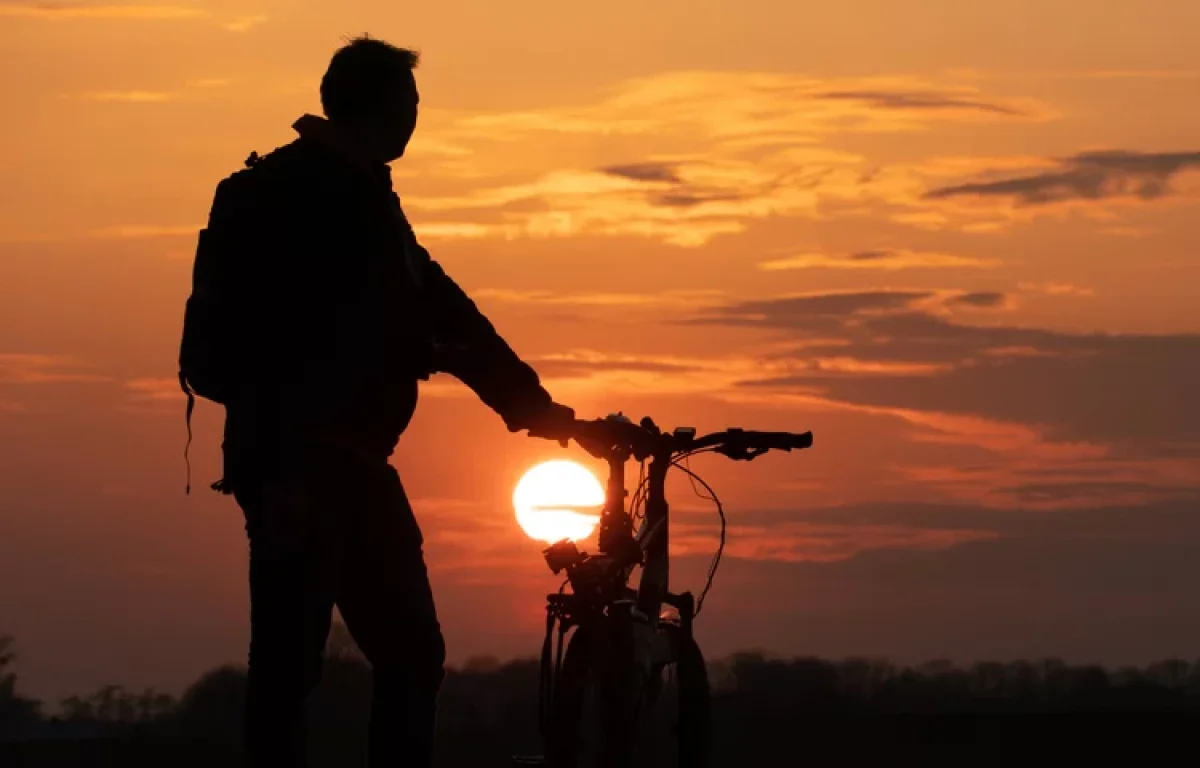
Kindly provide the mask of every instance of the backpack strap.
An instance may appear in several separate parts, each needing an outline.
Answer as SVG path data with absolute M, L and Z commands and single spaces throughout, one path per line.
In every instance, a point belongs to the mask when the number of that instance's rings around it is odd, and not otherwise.
M 186 469 L 185 495 L 190 495 L 190 482 L 191 472 L 189 452 L 193 437 L 191 422 L 195 404 L 195 395 L 187 381 L 185 374 L 180 370 L 179 379 L 181 387 L 187 398 L 185 418 L 187 433 L 187 441 L 185 445 L 184 454 Z

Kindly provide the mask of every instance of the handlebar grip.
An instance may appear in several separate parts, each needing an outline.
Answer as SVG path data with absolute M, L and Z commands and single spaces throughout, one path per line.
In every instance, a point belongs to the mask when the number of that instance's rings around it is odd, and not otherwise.
M 748 446 L 752 446 L 767 450 L 779 450 L 790 451 L 794 449 L 804 449 L 810 447 L 813 443 L 813 436 L 811 431 L 802 433 L 778 432 L 738 431 L 738 441 Z
M 789 448 L 794 449 L 805 449 L 813 446 L 813 433 L 809 431 L 804 433 L 789 433 L 790 439 L 789 444 Z

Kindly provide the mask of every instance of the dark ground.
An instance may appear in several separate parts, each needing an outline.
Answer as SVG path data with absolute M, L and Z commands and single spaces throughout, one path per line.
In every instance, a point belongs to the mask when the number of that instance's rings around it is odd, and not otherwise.
M 1143 669 L 1107 670 L 1096 667 L 1071 667 L 1056 661 L 981 664 L 966 668 L 937 663 L 907 669 L 872 660 L 833 662 L 811 659 L 774 660 L 748 654 L 713 665 L 713 766 L 800 765 L 815 758 L 851 764 L 895 760 L 975 766 L 1105 757 L 1144 764 L 1190 760 L 1200 728 L 1200 663 L 1168 661 Z M 36 704 L 18 696 L 14 676 L 0 669 L 0 767 L 53 768 L 83 766 L 160 766 L 237 768 L 240 764 L 239 729 L 244 678 L 242 670 L 228 666 L 206 674 L 179 699 L 113 687 L 64 701 L 61 717 L 44 718 Z M 479 662 L 450 673 L 441 699 L 439 761 L 444 766 L 505 766 L 511 754 L 537 753 L 537 664 L 531 660 L 502 664 Z M 311 706 L 311 767 L 362 765 L 369 686 L 368 668 L 350 653 L 334 652 Z

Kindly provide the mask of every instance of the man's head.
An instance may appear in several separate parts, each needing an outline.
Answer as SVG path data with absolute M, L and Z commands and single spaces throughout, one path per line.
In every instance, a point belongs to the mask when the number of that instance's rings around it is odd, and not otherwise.
M 419 98 L 414 75 L 419 58 L 416 52 L 391 45 L 383 41 L 364 36 L 350 41 L 333 55 L 320 86 L 321 101 L 326 116 L 333 123 L 355 137 L 367 153 L 381 162 L 390 162 L 402 156 L 415 128 Z

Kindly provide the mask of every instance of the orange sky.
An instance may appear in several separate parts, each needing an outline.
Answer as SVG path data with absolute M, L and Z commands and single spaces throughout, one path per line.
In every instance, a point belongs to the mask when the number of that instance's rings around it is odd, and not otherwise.
M 560 2 L 449 0 L 429 4 L 284 2 L 44 3 L 0 1 L 0 72 L 7 117 L 0 125 L 0 610 L 0 632 L 18 636 L 22 684 L 49 698 L 108 682 L 176 689 L 212 664 L 243 659 L 246 632 L 245 539 L 234 503 L 209 492 L 183 496 L 183 405 L 172 378 L 192 250 L 215 184 L 247 156 L 291 141 L 290 121 L 318 108 L 316 83 L 340 37 L 363 32 L 421 49 L 422 122 L 408 157 L 395 165 L 396 185 L 425 244 L 546 379 L 551 392 L 589 417 L 615 410 L 706 430 L 732 426 L 815 431 L 814 451 L 733 466 L 696 461 L 729 509 L 730 544 L 700 632 L 711 656 L 750 646 L 788 653 L 885 654 L 902 660 L 1052 655 L 1117 664 L 1200 650 L 1200 610 L 1190 592 L 1200 578 L 1200 407 L 1200 307 L 1197 303 L 1200 178 L 1200 57 L 1192 40 L 1200 8 L 1193 0 L 1000 0 L 987 4 L 931 0 L 610 2 L 586 9 Z M 544 591 L 557 585 L 513 520 L 507 501 L 517 477 L 536 460 L 573 453 L 516 436 L 454 381 L 434 380 L 395 459 L 420 516 L 452 659 L 536 652 Z M 715 516 L 682 484 L 675 487 L 679 583 L 695 588 L 715 542 Z M 218 476 L 219 411 L 201 406 L 193 455 L 197 482 Z

